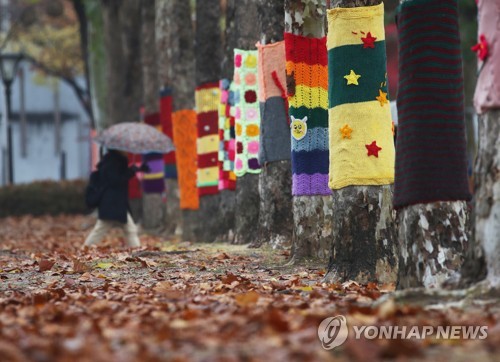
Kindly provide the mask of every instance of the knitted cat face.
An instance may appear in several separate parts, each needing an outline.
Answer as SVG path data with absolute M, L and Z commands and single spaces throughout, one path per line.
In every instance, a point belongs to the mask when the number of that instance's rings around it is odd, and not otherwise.
M 307 132 L 307 116 L 306 116 L 302 119 L 297 119 L 293 117 L 295 116 L 291 116 L 292 123 L 291 121 L 290 125 L 291 129 L 293 138 L 297 140 L 300 140 L 305 137 L 305 136 Z

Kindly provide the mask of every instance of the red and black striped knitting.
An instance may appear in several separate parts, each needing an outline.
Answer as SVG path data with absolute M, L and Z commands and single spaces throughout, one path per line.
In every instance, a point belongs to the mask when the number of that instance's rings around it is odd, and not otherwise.
M 462 65 L 458 19 L 457 0 L 414 0 L 405 2 L 398 7 L 399 53 L 398 130 L 396 150 L 396 162 L 394 206 L 400 208 L 411 204 L 459 200 L 469 200 L 471 196 L 468 187 L 466 168 L 466 148 L 464 124 L 464 101 Z

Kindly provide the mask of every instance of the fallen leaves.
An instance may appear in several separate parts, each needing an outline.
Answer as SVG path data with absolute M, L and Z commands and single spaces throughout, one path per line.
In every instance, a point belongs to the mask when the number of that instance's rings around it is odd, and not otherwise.
M 81 250 L 80 246 L 93 223 L 88 217 L 57 217 L 0 219 L 0 237 L 2 241 L 0 253 L 0 360 L 104 360 L 115 361 L 155 360 L 202 361 L 233 360 L 303 360 L 307 361 L 405 359 L 419 356 L 434 359 L 446 359 L 453 348 L 468 352 L 469 345 L 456 340 L 452 343 L 355 339 L 351 338 L 333 354 L 322 349 L 317 336 L 317 328 L 323 319 L 340 314 L 346 316 L 350 325 L 410 325 L 468 323 L 498 326 L 498 309 L 479 307 L 477 316 L 453 311 L 431 311 L 408 305 L 397 305 L 390 297 L 381 302 L 381 297 L 394 290 L 394 285 L 360 284 L 353 281 L 331 284 L 323 282 L 324 268 L 284 267 L 289 257 L 289 252 L 249 249 L 244 246 L 190 244 L 177 241 L 171 243 L 154 236 L 140 236 L 144 246 L 133 252 L 122 246 L 119 234 L 112 234 L 100 247 Z M 470 350 L 468 356 L 474 356 L 489 357 L 498 351 L 500 332 L 492 327 L 491 339 Z M 432 346 L 432 355 L 426 352 Z

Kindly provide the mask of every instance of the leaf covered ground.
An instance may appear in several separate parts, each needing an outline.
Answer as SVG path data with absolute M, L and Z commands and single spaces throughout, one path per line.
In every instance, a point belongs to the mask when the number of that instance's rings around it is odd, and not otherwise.
M 386 359 L 444 361 L 498 361 L 500 353 L 500 308 L 497 302 L 478 300 L 466 305 L 424 306 L 420 303 L 404 304 L 395 303 L 388 295 L 394 290 L 394 285 L 359 285 L 353 281 L 340 284 L 323 284 L 324 266 L 287 266 L 288 252 L 223 244 L 193 244 L 142 234 L 143 247 L 135 250 L 124 248 L 119 234 L 113 234 L 100 247 L 81 250 L 80 246 L 95 220 L 88 216 L 55 217 L 27 217 L 0 219 L 0 361 L 317 361 L 373 361 Z M 323 319 L 340 314 L 346 316 L 350 325 L 461 325 L 488 326 L 488 338 L 483 340 L 438 339 L 431 337 L 421 340 L 354 339 L 351 333 L 345 344 L 329 352 L 322 348 L 317 336 L 317 328 Z

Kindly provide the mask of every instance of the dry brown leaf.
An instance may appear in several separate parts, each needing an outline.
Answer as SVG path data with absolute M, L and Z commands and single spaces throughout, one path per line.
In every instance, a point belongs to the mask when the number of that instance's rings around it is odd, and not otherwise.
M 73 262 L 73 271 L 76 273 L 84 273 L 90 270 L 90 267 L 86 264 L 77 259 L 74 259 Z
M 40 272 L 44 272 L 50 270 L 51 270 L 55 263 L 55 261 L 53 261 L 46 259 L 41 259 L 38 264 L 39 264 L 39 270 Z
M 248 292 L 236 295 L 235 299 L 238 305 L 242 307 L 246 307 L 254 305 L 257 303 L 260 297 L 259 293 L 256 293 L 258 292 L 252 290 Z

